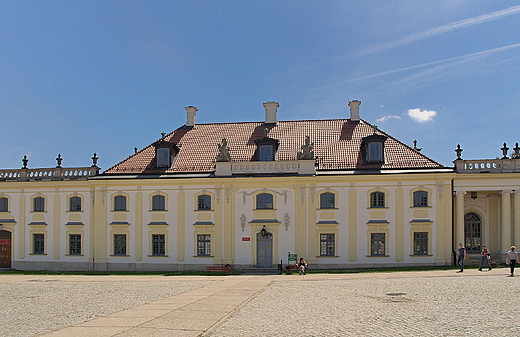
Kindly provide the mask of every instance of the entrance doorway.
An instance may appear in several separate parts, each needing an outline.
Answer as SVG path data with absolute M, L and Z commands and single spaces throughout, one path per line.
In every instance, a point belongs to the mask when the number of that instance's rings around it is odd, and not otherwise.
M 0 230 L 0 268 L 11 268 L 11 232 L 9 231 L 4 230 Z
M 272 237 L 272 233 L 267 232 L 264 225 L 264 228 L 257 235 L 257 267 L 262 268 L 271 268 L 273 263 L 272 260 L 272 254 L 273 250 L 272 245 L 273 241 Z

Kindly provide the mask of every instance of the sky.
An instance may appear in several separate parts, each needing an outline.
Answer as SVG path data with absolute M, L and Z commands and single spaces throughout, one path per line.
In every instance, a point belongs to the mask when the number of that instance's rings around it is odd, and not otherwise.
M 349 118 L 348 101 L 361 100 L 359 117 L 412 147 L 414 139 L 424 154 L 446 166 L 453 166 L 456 145 L 461 144 L 463 159 L 494 159 L 502 156 L 501 147 L 505 141 L 511 150 L 520 139 L 518 131 L 520 108 L 520 5 L 518 1 L 450 0 L 424 1 L 395 0 L 353 1 L 269 1 L 156 1 L 74 0 L 32 1 L 0 0 L 0 169 L 21 168 L 24 154 L 29 158 L 28 168 L 55 167 L 58 153 L 63 157 L 63 167 L 83 167 L 92 165 L 93 152 L 99 157 L 98 166 L 105 170 L 161 137 L 161 132 L 169 133 L 186 123 L 186 106 L 197 106 L 197 123 L 260 121 L 265 120 L 264 101 L 278 101 L 278 120 L 296 120 Z

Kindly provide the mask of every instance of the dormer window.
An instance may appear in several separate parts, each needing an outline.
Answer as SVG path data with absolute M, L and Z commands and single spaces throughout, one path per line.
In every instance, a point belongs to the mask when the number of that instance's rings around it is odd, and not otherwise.
M 374 134 L 363 138 L 362 143 L 362 149 L 364 156 L 365 163 L 373 163 L 377 164 L 378 163 L 384 163 L 384 143 L 387 138 L 386 136 L 380 135 L 374 133 Z
M 163 138 L 156 142 L 152 144 L 155 148 L 155 167 L 165 169 L 171 167 L 175 155 L 179 152 L 179 148 L 174 144 L 170 142 L 166 141 L 163 133 Z
M 257 148 L 254 160 L 261 161 L 274 161 L 276 158 L 276 152 L 278 148 L 279 142 L 277 139 L 270 138 L 266 136 L 266 137 L 259 139 L 255 141 Z

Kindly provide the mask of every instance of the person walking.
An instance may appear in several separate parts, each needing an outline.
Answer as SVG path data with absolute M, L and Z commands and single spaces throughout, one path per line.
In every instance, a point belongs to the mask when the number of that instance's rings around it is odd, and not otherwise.
M 459 246 L 457 254 L 457 263 L 460 268 L 461 269 L 457 272 L 463 272 L 464 268 L 464 260 L 466 257 L 466 248 L 461 244 L 463 243 L 459 243 Z
M 489 261 L 490 257 L 490 252 L 487 248 L 486 245 L 484 245 L 481 252 L 481 262 L 478 271 L 482 271 L 483 265 L 484 267 L 484 262 L 486 262 L 488 266 L 488 271 L 491 271 L 492 269 L 491 265 Z
M 511 246 L 510 249 L 507 254 L 506 263 L 508 263 L 510 266 L 510 277 L 514 277 L 514 270 L 516 263 L 518 260 L 518 254 L 515 246 Z

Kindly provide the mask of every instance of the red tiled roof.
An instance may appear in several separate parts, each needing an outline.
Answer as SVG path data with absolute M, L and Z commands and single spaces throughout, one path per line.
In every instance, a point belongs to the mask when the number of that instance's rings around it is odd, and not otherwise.
M 377 134 L 387 136 L 384 146 L 385 163 L 377 165 L 364 164 L 361 152 L 361 139 L 373 134 L 373 127 L 363 120 L 358 123 L 353 123 L 346 119 L 326 120 L 279 121 L 276 125 L 268 125 L 269 130 L 268 137 L 279 140 L 279 147 L 277 153 L 277 160 L 283 161 L 296 159 L 307 135 L 313 144 L 318 170 L 394 169 L 427 168 L 442 168 L 443 166 L 403 143 L 377 129 Z M 236 123 L 222 123 L 198 124 L 193 128 L 181 127 L 165 137 L 166 141 L 172 142 L 180 148 L 170 168 L 162 170 L 154 167 L 155 148 L 151 145 L 105 171 L 106 174 L 148 174 L 213 172 L 215 167 L 215 159 L 218 153 L 218 145 L 223 138 L 227 139 L 232 162 L 252 161 L 256 148 L 255 140 L 265 137 L 266 124 L 262 122 L 238 122 Z

